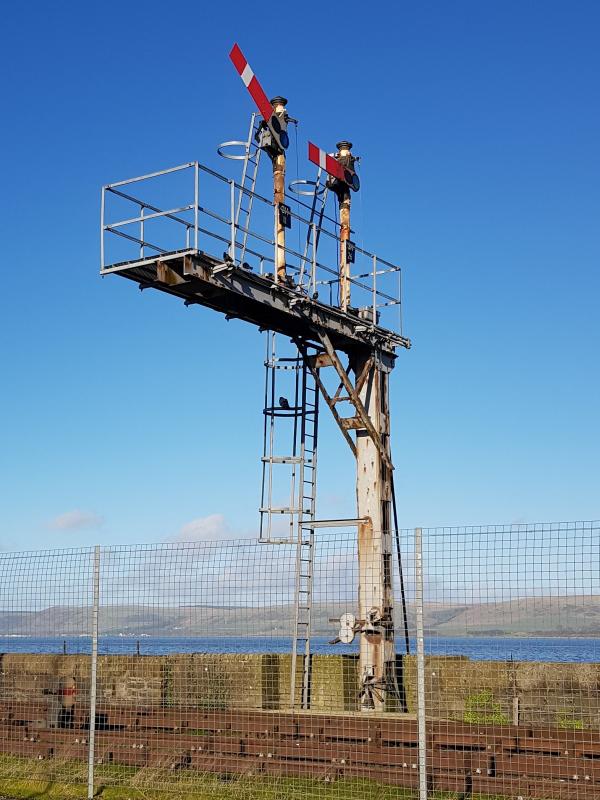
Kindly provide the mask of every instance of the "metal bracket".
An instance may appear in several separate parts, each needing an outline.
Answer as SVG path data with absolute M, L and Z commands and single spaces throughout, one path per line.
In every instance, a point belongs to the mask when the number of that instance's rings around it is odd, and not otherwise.
M 176 271 L 162 261 L 157 260 L 156 277 L 157 282 L 159 282 L 169 286 L 174 286 L 183 284 L 187 281 L 179 275 Z

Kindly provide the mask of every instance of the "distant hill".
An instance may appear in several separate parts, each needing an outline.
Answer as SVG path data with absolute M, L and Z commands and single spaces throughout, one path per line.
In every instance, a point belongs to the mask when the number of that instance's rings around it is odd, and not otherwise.
M 573 596 L 560 597 L 527 597 L 491 603 L 457 604 L 427 604 L 425 608 L 425 627 L 429 635 L 458 636 L 531 635 L 552 636 L 600 636 L 600 596 Z M 103 606 L 100 612 L 100 631 L 102 635 L 156 636 L 290 636 L 292 629 L 293 609 L 291 605 L 268 607 L 199 606 L 167 607 L 133 605 Z M 53 606 L 40 611 L 0 611 L 0 635 L 59 636 L 75 636 L 89 633 L 91 623 L 91 609 L 82 607 Z M 328 621 L 347 610 L 356 611 L 351 603 L 316 603 L 313 607 L 313 633 L 318 636 L 335 636 L 337 625 Z M 409 627 L 414 630 L 414 607 L 408 606 Z M 401 618 L 397 604 L 396 625 L 401 628 Z

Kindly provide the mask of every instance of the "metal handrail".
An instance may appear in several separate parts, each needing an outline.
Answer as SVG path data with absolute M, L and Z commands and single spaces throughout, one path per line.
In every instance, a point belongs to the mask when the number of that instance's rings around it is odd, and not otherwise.
M 197 162 L 191 162 L 183 165 L 142 176 L 106 185 L 105 189 L 113 191 L 114 187 L 128 184 L 197 166 L 200 171 L 207 173 L 225 183 L 232 184 L 239 191 L 247 196 L 251 196 L 269 206 L 274 207 L 273 202 L 267 198 L 229 179 L 212 169 Z M 157 210 L 147 203 L 136 198 L 119 193 L 123 197 L 153 210 Z M 355 250 L 368 258 L 374 258 L 375 254 L 355 244 Z M 400 270 L 400 266 L 377 256 L 378 262 L 392 268 Z M 291 210 L 291 216 L 306 225 L 311 224 L 309 220 Z M 286 191 L 286 197 L 307 209 L 311 208 L 307 204 L 291 196 Z M 333 239 L 337 239 L 337 236 L 321 226 L 320 232 Z M 325 215 L 324 218 L 339 227 L 339 223 Z M 178 220 L 184 224 L 189 224 L 185 220 Z
M 197 165 L 200 166 L 197 162 L 189 162 L 184 164 L 136 177 L 108 184 L 103 187 L 105 189 L 110 190 L 116 187 L 138 182 L 183 170 Z
M 152 219 L 165 216 L 170 217 L 176 213 L 180 213 L 184 211 L 193 210 L 194 204 L 172 209 L 165 211 L 158 211 L 154 213 L 131 218 L 121 221 L 115 223 L 111 223 L 109 227 L 112 231 L 116 228 L 126 226 L 124 225 L 140 222 L 146 222 Z M 193 226 L 193 223 L 173 218 L 177 221 L 189 227 Z M 149 207 L 144 204 L 142 208 Z
M 105 185 L 102 189 L 101 234 L 101 261 L 104 270 L 104 238 L 106 233 L 112 233 L 140 245 L 140 258 L 144 258 L 144 248 L 149 248 L 161 254 L 172 252 L 146 240 L 144 227 L 148 222 L 162 218 L 171 220 L 186 228 L 186 249 L 190 248 L 190 234 L 194 232 L 193 250 L 198 251 L 198 234 L 226 244 L 234 261 L 240 246 L 235 235 L 241 233 L 271 248 L 277 248 L 276 240 L 269 236 L 235 222 L 234 211 L 236 192 L 239 198 L 244 196 L 258 201 L 275 210 L 273 201 L 204 165 L 194 161 L 169 168 Z M 354 244 L 354 252 L 373 261 L 373 270 L 349 276 L 349 282 L 353 286 L 372 295 L 372 302 L 367 305 L 373 308 L 374 318 L 376 309 L 397 305 L 401 307 L 401 267 L 377 256 L 364 248 Z M 195 174 L 194 187 L 194 202 L 165 210 L 147 201 L 122 191 L 121 187 L 182 171 L 193 168 Z M 229 186 L 231 211 L 228 217 L 199 204 L 199 173 L 211 176 Z M 310 206 L 299 198 L 297 192 L 293 198 L 286 192 L 286 196 L 298 208 L 290 210 L 290 217 L 303 226 L 312 226 L 313 231 L 339 244 L 339 222 L 323 214 L 323 220 L 335 227 L 333 232 L 321 224 L 317 225 L 302 214 L 300 208 L 310 210 Z M 329 286 L 330 290 L 340 281 L 338 270 L 319 261 L 314 253 L 308 260 L 312 271 L 308 285 L 315 292 L 317 286 Z M 106 194 L 113 194 L 140 207 L 140 215 L 105 223 Z M 397 298 L 382 290 L 377 284 L 377 277 L 398 273 L 400 286 Z M 287 265 L 290 272 L 295 275 L 302 274 L 302 265 L 306 260 L 306 253 L 302 254 L 286 242 L 285 251 L 290 257 L 299 260 L 301 266 Z M 275 266 L 275 257 L 250 248 L 244 248 L 247 254 L 259 260 L 261 275 L 265 263 Z M 227 236 L 200 225 L 201 214 L 230 229 Z M 134 236 L 119 229 L 139 223 L 140 237 Z M 187 212 L 194 212 L 193 221 L 178 216 Z M 317 278 L 317 272 L 332 276 L 329 278 Z M 372 285 L 365 284 L 364 279 L 371 279 Z

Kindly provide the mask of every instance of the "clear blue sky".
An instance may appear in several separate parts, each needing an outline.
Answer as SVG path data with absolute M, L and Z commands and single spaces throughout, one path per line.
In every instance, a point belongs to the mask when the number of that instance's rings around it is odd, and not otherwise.
M 599 6 L 594 2 L 460 2 L 281 4 L 31 2 L 6 6 L 2 23 L 2 190 L 0 194 L 2 384 L 0 465 L 2 546 L 12 548 L 154 541 L 190 534 L 251 535 L 256 528 L 260 478 L 263 339 L 250 327 L 147 291 L 142 295 L 127 281 L 99 278 L 99 187 L 104 183 L 197 158 L 216 167 L 215 144 L 243 134 L 251 105 L 226 55 L 237 39 L 269 92 L 288 95 L 290 112 L 301 119 L 300 135 L 330 148 L 340 138 L 351 138 L 362 155 L 361 232 L 366 245 L 404 265 L 405 330 L 415 344 L 409 353 L 402 352 L 392 381 L 393 438 L 402 525 L 505 522 L 598 517 L 600 218 Z M 354 513 L 353 463 L 329 420 L 323 429 L 320 484 L 323 516 Z

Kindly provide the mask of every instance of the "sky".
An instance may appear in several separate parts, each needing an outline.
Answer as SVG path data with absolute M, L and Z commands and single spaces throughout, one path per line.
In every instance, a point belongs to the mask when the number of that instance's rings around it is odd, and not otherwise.
M 360 154 L 362 186 L 353 219 L 363 245 L 403 266 L 404 329 L 413 349 L 401 352 L 391 381 L 392 439 L 401 527 L 599 518 L 599 318 L 600 209 L 599 8 L 594 2 L 384 2 L 370 8 L 359 2 L 287 4 L 108 2 L 11 4 L 3 13 L 0 225 L 2 380 L 0 399 L 0 547 L 9 550 L 256 536 L 259 506 L 264 340 L 254 328 L 122 281 L 99 276 L 100 185 L 196 159 L 215 169 L 230 169 L 214 152 L 219 141 L 244 137 L 252 105 L 226 54 L 237 40 L 270 94 L 286 94 L 290 113 L 299 119 L 297 156 L 294 135 L 289 159 L 300 178 L 315 175 L 304 154 L 308 137 L 327 149 L 346 137 Z M 333 423 L 323 415 L 319 460 L 319 516 L 342 517 L 355 515 L 354 464 Z

